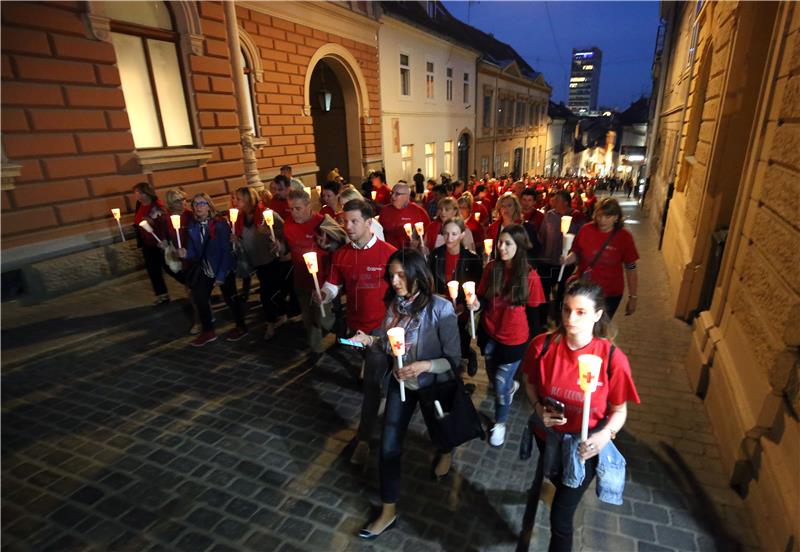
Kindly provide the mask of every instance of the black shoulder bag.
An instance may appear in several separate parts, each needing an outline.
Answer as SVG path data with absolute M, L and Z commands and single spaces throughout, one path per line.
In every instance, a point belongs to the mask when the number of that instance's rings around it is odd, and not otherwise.
M 453 373 L 452 378 L 442 382 L 438 382 L 438 375 L 434 375 L 434 381 L 430 386 L 420 389 L 418 393 L 421 401 L 429 411 L 433 412 L 433 419 L 428 425 L 429 436 L 433 442 L 443 450 L 449 450 L 476 438 L 485 439 L 485 432 L 477 411 L 460 378 Z M 441 410 L 441 415 L 435 404 L 437 401 Z

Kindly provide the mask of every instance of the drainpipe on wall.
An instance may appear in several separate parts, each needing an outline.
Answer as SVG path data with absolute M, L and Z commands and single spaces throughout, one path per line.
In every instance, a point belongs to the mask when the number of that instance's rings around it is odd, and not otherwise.
M 241 49 L 234 1 L 223 2 L 225 8 L 226 28 L 228 36 L 228 41 L 233 77 L 234 90 L 239 121 L 240 141 L 242 147 L 245 172 L 248 186 L 263 187 L 259 176 L 256 156 L 256 150 L 254 130 L 248 123 L 247 105 L 245 101 L 245 95 L 249 93 L 244 87 L 241 77 L 244 69 L 241 60 Z

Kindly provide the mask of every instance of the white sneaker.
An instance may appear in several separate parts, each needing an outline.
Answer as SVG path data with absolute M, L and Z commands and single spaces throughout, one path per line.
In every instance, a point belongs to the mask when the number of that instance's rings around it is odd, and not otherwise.
M 491 434 L 489 440 L 490 445 L 496 447 L 502 446 L 505 440 L 506 428 L 506 423 L 499 423 L 494 425 L 490 431 Z
M 509 401 L 509 405 L 513 402 L 513 398 L 516 392 L 519 390 L 520 386 L 519 382 L 515 381 L 513 383 L 513 387 L 510 394 Z

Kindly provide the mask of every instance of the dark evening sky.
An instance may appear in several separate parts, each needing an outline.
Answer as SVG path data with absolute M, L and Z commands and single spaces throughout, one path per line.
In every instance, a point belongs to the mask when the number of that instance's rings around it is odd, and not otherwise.
M 642 94 L 649 95 L 651 86 L 650 76 L 652 59 L 659 21 L 659 2 L 546 2 L 444 1 L 445 6 L 455 16 L 511 45 L 534 69 L 542 73 L 553 89 L 552 98 L 554 102 L 567 101 L 571 49 L 597 45 L 603 53 L 598 105 L 623 109 Z

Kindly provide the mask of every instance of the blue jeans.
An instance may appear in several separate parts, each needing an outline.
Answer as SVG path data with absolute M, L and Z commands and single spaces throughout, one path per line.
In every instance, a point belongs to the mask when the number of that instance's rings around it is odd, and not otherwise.
M 403 445 L 409 424 L 414 414 L 418 402 L 429 433 L 431 425 L 435 419 L 435 415 L 432 405 L 419 400 L 419 392 L 406 389 L 405 394 L 405 402 L 400 400 L 399 384 L 395 378 L 390 376 L 385 410 L 379 462 L 380 492 L 382 503 L 396 503 L 399 497 L 400 489 Z M 451 450 L 439 450 L 440 455 Z
M 484 348 L 485 364 L 488 376 L 493 383 L 495 388 L 495 423 L 505 423 L 508 419 L 510 408 L 515 374 L 520 364 L 520 360 L 506 364 L 497 364 L 493 359 L 493 353 L 498 345 L 493 339 L 489 339 Z

